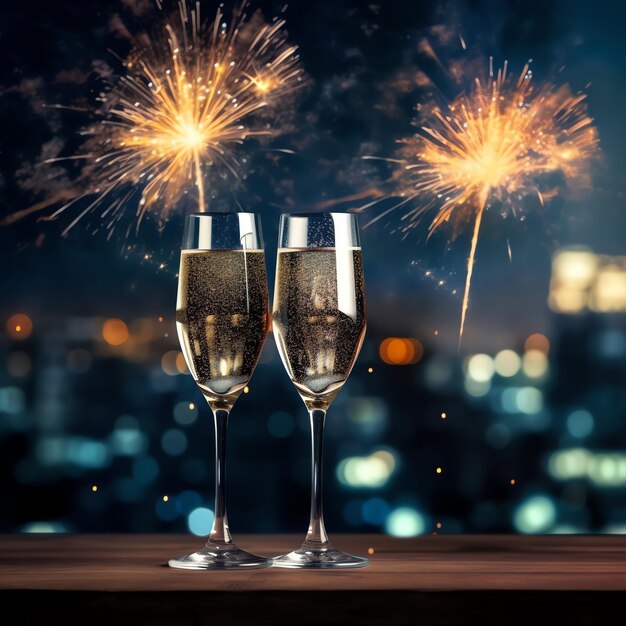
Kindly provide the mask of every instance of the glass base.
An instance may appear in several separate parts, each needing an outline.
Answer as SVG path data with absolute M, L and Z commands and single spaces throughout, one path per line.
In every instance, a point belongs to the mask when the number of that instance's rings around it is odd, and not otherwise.
M 331 548 L 325 549 L 315 549 L 303 547 L 290 553 L 272 559 L 273 567 L 286 568 L 310 568 L 314 569 L 339 568 L 360 568 L 369 566 L 369 559 L 355 556 Z
M 271 560 L 248 553 L 238 548 L 233 544 L 218 545 L 209 543 L 199 551 L 189 555 L 171 559 L 168 561 L 168 565 L 173 568 L 197 570 L 213 570 L 237 568 L 265 568 L 271 566 L 272 562 Z

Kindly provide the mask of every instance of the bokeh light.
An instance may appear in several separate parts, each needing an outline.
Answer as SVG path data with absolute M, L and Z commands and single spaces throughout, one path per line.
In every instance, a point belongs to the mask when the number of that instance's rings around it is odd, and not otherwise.
M 379 353 L 380 357 L 386 364 L 393 365 L 409 365 L 418 363 L 423 358 L 424 350 L 422 344 L 417 339 L 411 338 L 390 337 L 383 340 L 379 347 Z
M 110 318 L 103 323 L 102 330 L 102 337 L 106 343 L 112 346 L 120 346 L 127 342 L 129 338 L 129 332 L 127 324 L 123 320 L 116 318 Z
M 582 439 L 590 435 L 594 428 L 594 418 L 587 410 L 575 410 L 567 417 L 566 424 L 567 428 L 570 435 L 576 438 Z
M 499 376 L 507 378 L 515 376 L 519 372 L 521 365 L 521 360 L 519 355 L 515 351 L 508 349 L 499 352 L 494 359 L 494 367 L 495 371 Z
M 388 450 L 382 449 L 374 452 L 368 456 L 361 457 L 359 456 L 349 457 L 341 461 L 337 467 L 336 474 L 340 483 L 346 486 L 358 489 L 363 488 L 369 489 L 381 487 L 386 484 L 393 473 L 396 466 L 396 460 L 394 454 Z
M 43 534 L 64 533 L 68 532 L 67 526 L 59 522 L 43 521 L 34 521 L 23 525 L 20 529 L 22 533 L 39 534 Z
M 547 374 L 549 365 L 548 359 L 544 351 L 536 349 L 531 349 L 524 354 L 522 360 L 522 367 L 525 375 L 530 378 L 542 378 Z
M 189 374 L 189 372 L 184 356 L 182 352 L 178 352 L 175 363 L 176 368 L 179 374 Z
M 529 336 L 526 340 L 524 345 L 525 351 L 537 350 L 543 352 L 544 354 L 548 354 L 550 349 L 550 342 L 548 338 L 544 335 L 540 333 L 534 333 Z
M 179 368 L 180 358 L 183 354 L 177 350 L 171 350 L 162 355 L 161 362 L 161 367 L 164 372 L 170 376 L 175 376 L 180 374 L 181 372 Z
M 543 494 L 539 494 L 530 497 L 523 501 L 515 510 L 513 517 L 513 523 L 517 530 L 526 534 L 534 534 L 547 532 L 553 527 L 556 522 L 557 515 L 556 506 L 551 498 Z
M 190 532 L 198 536 L 206 536 L 210 534 L 214 518 L 214 514 L 212 510 L 203 507 L 199 507 L 190 512 L 187 518 L 187 524 Z
M 413 507 L 403 506 L 392 511 L 387 518 L 385 525 L 385 530 L 389 535 L 397 537 L 413 537 L 424 533 L 426 525 L 424 517 L 418 510 Z
M 494 374 L 495 370 L 494 360 L 488 354 L 474 354 L 467 362 L 467 372 L 470 378 L 479 383 L 486 383 L 490 381 Z
M 27 315 L 23 313 L 16 313 L 7 319 L 6 328 L 8 336 L 15 340 L 25 340 L 32 334 L 33 328 L 33 324 L 31 318 Z
M 539 413 L 543 407 L 543 393 L 536 387 L 508 387 L 503 390 L 501 397 L 501 404 L 504 411 L 511 414 L 520 413 L 531 415 Z

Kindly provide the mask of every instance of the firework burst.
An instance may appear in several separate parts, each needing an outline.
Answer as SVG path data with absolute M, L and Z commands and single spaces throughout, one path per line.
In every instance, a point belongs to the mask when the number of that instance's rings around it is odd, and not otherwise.
M 269 24 L 257 19 L 248 19 L 245 2 L 233 11 L 228 22 L 220 8 L 212 22 L 202 21 L 199 1 L 190 9 L 186 0 L 179 3 L 177 16 L 165 21 L 154 35 L 138 37 L 133 49 L 124 63 L 125 73 L 107 93 L 101 94 L 97 121 L 83 133 L 87 136 L 83 154 L 68 157 L 83 163 L 77 187 L 83 190 L 51 215 L 55 218 L 81 199 L 92 195 L 92 200 L 65 229 L 64 234 L 89 212 L 98 208 L 110 231 L 128 208 L 135 206 L 137 228 L 147 211 L 156 211 L 163 219 L 191 189 L 196 189 L 198 211 L 206 210 L 206 175 L 209 168 L 218 166 L 238 177 L 239 169 L 236 147 L 250 138 L 277 134 L 276 119 L 285 95 L 302 85 L 302 75 L 296 47 L 288 44 L 284 20 L 278 19 Z M 45 202 L 34 205 L 33 211 L 52 204 Z M 63 159 L 50 159 L 49 164 Z
M 415 227 L 426 212 L 434 211 L 428 235 L 448 223 L 455 229 L 466 223 L 472 224 L 472 236 L 468 260 L 459 334 L 461 340 L 465 324 L 477 244 L 484 211 L 496 203 L 515 215 L 519 210 L 523 197 L 535 193 L 542 204 L 559 189 L 541 193 L 539 186 L 545 176 L 557 174 L 570 186 L 587 186 L 590 180 L 589 165 L 599 149 L 597 133 L 586 111 L 585 94 L 573 95 L 567 85 L 557 87 L 551 84 L 534 87 L 528 64 L 517 79 L 507 76 L 507 64 L 494 75 L 490 62 L 489 80 L 476 79 L 472 91 L 459 96 L 444 107 L 435 107 L 425 118 L 418 133 L 402 141 L 397 157 L 393 161 L 397 166 L 394 177 L 401 201 L 371 221 L 376 221 L 399 207 L 409 206 L 402 219 L 404 233 Z

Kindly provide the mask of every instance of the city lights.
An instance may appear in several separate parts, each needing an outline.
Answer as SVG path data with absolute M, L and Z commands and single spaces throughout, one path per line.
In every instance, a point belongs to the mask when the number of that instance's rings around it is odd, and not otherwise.
M 537 350 L 542 352 L 547 355 L 550 349 L 550 342 L 548 338 L 544 335 L 540 333 L 534 333 L 527 338 L 524 345 L 524 349 L 527 351 Z
M 490 381 L 494 374 L 495 370 L 494 360 L 488 354 L 475 354 L 467 361 L 467 372 L 470 378 L 479 383 L 486 383 Z
M 102 337 L 107 344 L 115 347 L 120 346 L 127 342 L 129 338 L 129 332 L 127 324 L 123 320 L 116 318 L 112 318 L 107 320 L 103 323 L 102 330 Z
M 179 367 L 179 359 L 182 358 L 182 353 L 178 350 L 170 350 L 163 354 L 161 361 L 161 367 L 164 373 L 170 376 L 175 376 L 181 374 Z
M 12 339 L 20 341 L 28 338 L 32 334 L 33 328 L 33 324 L 31 318 L 27 315 L 23 313 L 17 313 L 8 318 L 6 325 L 7 335 Z
M 35 522 L 30 522 L 24 525 L 20 529 L 22 533 L 37 534 L 42 534 L 65 533 L 69 531 L 64 524 L 58 522 L 42 521 L 33 521 Z
M 585 248 L 565 248 L 556 252 L 553 258 L 550 291 L 548 302 L 554 312 L 566 314 L 577 314 L 587 309 L 599 313 L 626 312 L 626 256 L 609 256 L 596 254 Z
M 592 311 L 606 313 L 626 311 L 626 256 L 619 259 L 607 259 L 606 264 L 599 267 L 596 278 L 591 291 L 589 303 L 589 307 Z
M 584 439 L 592 433 L 594 428 L 594 418 L 588 411 L 580 409 L 574 411 L 567 417 L 566 424 L 569 434 L 573 437 L 580 439 Z
M 521 365 L 521 360 L 518 354 L 512 350 L 508 349 L 499 352 L 494 359 L 494 365 L 495 371 L 499 376 L 507 378 L 515 376 L 519 372 Z
M 343 485 L 354 488 L 379 488 L 386 484 L 393 473 L 396 466 L 396 460 L 394 454 L 387 450 L 378 450 L 366 457 L 349 457 L 341 461 L 337 467 L 336 474 L 338 479 Z
M 111 450 L 104 442 L 91 438 L 80 436 L 65 437 L 61 436 L 49 436 L 40 440 L 35 450 L 35 454 L 38 461 L 43 467 L 61 466 L 88 469 L 102 469 L 109 466 L 111 462 Z
M 556 506 L 551 498 L 543 494 L 539 494 L 530 497 L 522 502 L 516 509 L 513 516 L 513 521 L 516 528 L 519 532 L 527 534 L 533 534 L 544 533 L 550 531 L 556 522 L 557 515 Z
M 137 456 L 145 451 L 149 445 L 146 436 L 139 428 L 138 420 L 131 416 L 122 416 L 116 422 L 115 427 L 109 438 L 109 447 L 112 453 L 119 456 Z
M 413 537 L 424 533 L 426 526 L 426 522 L 423 515 L 417 509 L 407 506 L 395 508 L 388 517 L 385 525 L 385 529 L 388 534 L 395 537 Z
M 198 507 L 190 512 L 187 518 L 187 524 L 190 532 L 197 536 L 207 536 L 210 534 L 212 525 L 213 524 L 214 514 L 212 510 L 204 507 Z
M 200 493 L 188 488 L 178 494 L 158 492 L 169 483 L 169 463 L 188 487 L 198 488 L 210 477 L 206 465 L 196 449 L 190 429 L 203 409 L 193 400 L 181 372 L 188 373 L 184 358 L 171 339 L 164 341 L 165 323 L 154 316 L 125 321 L 120 319 L 82 318 L 73 324 L 60 354 L 60 365 L 70 377 L 100 369 L 99 358 L 111 358 L 113 352 L 101 350 L 101 340 L 112 347 L 127 345 L 114 356 L 127 364 L 152 363 L 152 388 L 168 397 L 168 420 L 157 432 L 145 427 L 142 415 L 114 417 L 111 429 L 97 438 L 61 434 L 41 437 L 35 448 L 35 461 L 42 466 L 77 473 L 118 468 L 117 463 L 127 463 L 128 475 L 114 475 L 104 494 L 102 485 L 87 483 L 93 507 L 102 501 L 102 493 L 113 502 L 134 504 L 151 494 L 150 514 L 161 523 L 187 526 L 191 532 L 207 535 L 213 518 Z M 511 444 L 526 433 L 542 431 L 558 432 L 560 445 L 580 445 L 547 453 L 546 473 L 558 483 L 584 480 L 591 489 L 608 490 L 626 486 L 626 451 L 594 451 L 581 447 L 604 429 L 603 412 L 585 398 L 556 409 L 547 404 L 553 380 L 558 380 L 562 345 L 555 333 L 556 351 L 551 353 L 550 341 L 543 333 L 533 333 L 520 343 L 489 353 L 468 354 L 459 372 L 458 361 L 446 353 L 433 354 L 413 376 L 438 395 L 429 406 L 427 414 L 437 421 L 468 414 L 447 393 L 460 388 L 479 409 L 494 413 L 483 429 L 483 441 L 493 450 L 514 450 Z M 344 508 L 344 521 L 357 529 L 381 529 L 396 537 L 443 531 L 443 521 L 429 521 L 425 513 L 410 505 L 395 506 L 389 498 L 406 468 L 397 451 L 386 448 L 361 448 L 361 443 L 343 448 L 335 475 L 338 482 L 356 496 Z M 371 442 L 383 441 L 401 415 L 396 413 L 397 405 L 383 394 L 373 395 L 366 385 L 393 375 L 391 368 L 378 368 L 376 380 L 368 378 L 375 368 L 366 364 L 360 369 L 360 385 L 342 399 L 343 425 L 353 438 Z M 0 412 L 15 419 L 15 428 L 28 406 L 28 394 L 20 387 L 37 370 L 30 344 L 6 349 L 6 372 L 14 378 L 12 385 L 0 388 Z M 565 531 L 569 523 L 558 524 L 559 501 L 541 492 L 520 501 L 507 518 L 514 529 L 525 533 Z M 619 294 L 614 263 L 605 267 L 606 259 L 599 256 L 592 279 L 584 272 L 584 262 L 569 278 L 587 286 L 586 310 L 616 306 L 601 297 L 608 279 Z M 424 348 L 415 338 L 387 337 L 378 346 L 382 361 L 391 365 L 412 364 L 423 358 Z M 614 360 L 622 357 L 626 340 L 623 329 L 613 323 L 598 329 L 591 344 L 599 357 Z M 293 436 L 298 423 L 291 409 L 269 412 L 263 427 L 272 439 L 285 440 Z M 520 492 L 519 483 L 529 490 L 543 486 L 516 468 L 514 478 L 504 473 L 499 479 L 513 497 Z M 447 472 L 447 457 L 439 455 L 426 473 L 430 479 L 449 482 L 443 474 Z M 26 483 L 33 480 L 25 463 L 15 469 L 17 479 Z M 461 519 L 450 519 L 449 533 L 469 528 Z M 46 336 L 46 325 L 38 324 L 36 341 Z M 28 326 L 21 323 L 19 332 L 28 332 Z M 555 359 L 555 371 L 551 374 L 551 359 Z
M 386 364 L 393 365 L 410 365 L 418 363 L 423 358 L 424 350 L 422 345 L 417 339 L 411 338 L 390 337 L 383 340 L 379 347 L 379 353 L 380 357 Z
M 529 378 L 533 378 L 538 379 L 542 378 L 547 374 L 549 365 L 548 359 L 544 351 L 536 349 L 530 349 L 522 356 L 522 369 L 524 374 Z
M 539 413 L 543 407 L 543 395 L 540 389 L 534 387 L 527 386 L 523 387 L 508 387 L 503 390 L 501 398 L 502 409 L 506 412 L 511 414 L 520 413 L 531 415 Z
M 177 356 L 176 354 L 175 365 L 176 369 L 179 374 L 189 374 L 186 362 L 184 356 L 182 352 L 178 352 Z
M 585 478 L 597 487 L 610 488 L 623 487 L 626 483 L 626 451 L 596 452 L 583 448 L 571 448 L 554 452 L 550 457 L 548 463 L 548 472 L 557 480 L 568 480 Z

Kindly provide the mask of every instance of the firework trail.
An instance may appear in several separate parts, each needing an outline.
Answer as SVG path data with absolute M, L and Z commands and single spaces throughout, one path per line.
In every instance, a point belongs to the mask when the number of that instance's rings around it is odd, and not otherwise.
M 434 215 L 429 227 L 429 235 L 449 222 L 455 229 L 468 222 L 472 224 L 472 236 L 468 260 L 458 342 L 462 340 L 468 306 L 476 250 L 484 211 L 496 202 L 515 216 L 523 197 L 535 193 L 541 202 L 558 193 L 558 188 L 543 194 L 538 190 L 542 177 L 559 173 L 567 185 L 583 187 L 590 184 L 589 166 L 599 149 L 597 132 L 586 110 L 585 94 L 572 94 L 567 84 L 559 87 L 552 84 L 533 86 L 531 70 L 527 64 L 518 78 L 513 80 L 507 73 L 507 63 L 494 75 L 491 62 L 488 80 L 475 79 L 471 92 L 461 94 L 446 106 L 434 108 L 422 121 L 420 131 L 403 141 L 395 159 L 389 159 L 396 167 L 394 178 L 401 201 L 371 221 L 376 221 L 400 207 L 409 207 L 402 218 L 404 234 L 415 227 L 424 215 L 432 210 Z
M 206 175 L 209 168 L 218 166 L 236 176 L 240 172 L 235 149 L 249 138 L 278 134 L 277 120 L 285 95 L 304 84 L 296 46 L 289 45 L 284 20 L 276 19 L 271 24 L 249 19 L 245 1 L 227 19 L 220 8 L 211 23 L 202 19 L 199 1 L 191 8 L 186 0 L 180 0 L 176 17 L 165 19 L 154 34 L 138 36 L 124 66 L 126 71 L 108 93 L 101 93 L 97 122 L 83 132 L 87 137 L 82 154 L 46 161 L 75 160 L 83 164 L 76 186 L 82 190 L 52 214 L 50 219 L 56 218 L 74 204 L 88 196 L 94 198 L 64 230 L 64 235 L 89 212 L 98 208 L 110 231 L 129 206 L 135 206 L 137 228 L 147 211 L 157 211 L 163 219 L 191 189 L 196 188 L 198 211 L 206 211 Z M 8 223 L 18 217 L 54 205 L 55 196 L 4 220 Z

